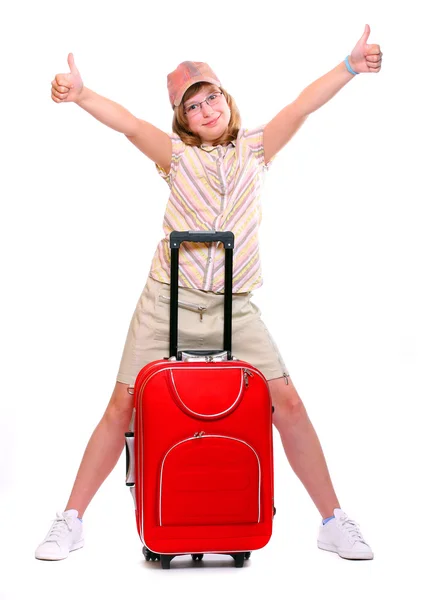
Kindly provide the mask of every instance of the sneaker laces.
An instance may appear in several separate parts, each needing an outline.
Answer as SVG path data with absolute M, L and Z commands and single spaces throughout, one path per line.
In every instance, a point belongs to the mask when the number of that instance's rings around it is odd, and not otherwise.
M 348 538 L 354 542 L 361 542 L 367 544 L 362 535 L 360 531 L 359 526 L 356 522 L 352 520 L 346 515 L 341 515 L 339 518 L 340 525 L 342 529 L 347 535 Z
M 49 533 L 45 541 L 52 541 L 56 542 L 65 532 L 65 526 L 71 533 L 72 528 L 66 517 L 61 513 L 56 513 L 56 519 L 54 520 Z

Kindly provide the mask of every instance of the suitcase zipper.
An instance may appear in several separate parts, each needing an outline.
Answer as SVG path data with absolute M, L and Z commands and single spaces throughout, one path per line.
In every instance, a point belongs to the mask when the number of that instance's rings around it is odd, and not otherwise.
M 175 395 L 181 406 L 179 407 L 183 410 L 188 414 L 195 416 L 193 417 L 208 418 L 220 418 L 228 414 L 234 410 L 242 398 L 243 388 L 243 380 L 240 372 L 240 386 L 237 397 L 235 399 L 232 404 L 220 412 L 213 414 L 202 414 L 193 410 L 183 401 L 177 388 L 174 376 L 173 369 L 170 369 L 170 381 L 173 387 L 173 391 Z M 247 378 L 246 373 L 244 373 L 244 378 Z
M 178 305 L 187 309 L 190 310 L 199 312 L 201 322 L 203 319 L 203 312 L 207 310 L 207 307 L 191 303 L 180 301 L 178 301 Z M 161 295 L 160 298 L 161 298 L 168 303 L 170 303 L 170 297 L 164 296 L 166 295 Z
M 138 394 L 138 402 L 141 403 L 142 394 L 144 389 L 149 382 L 153 377 L 166 370 L 177 370 L 180 368 L 187 368 L 183 367 L 168 366 L 164 363 L 161 364 L 161 369 L 151 372 L 147 377 L 147 378 L 140 382 L 140 386 Z M 266 385 L 268 386 L 268 382 L 264 376 L 260 371 L 255 370 L 254 373 L 251 371 L 253 377 L 254 374 L 259 375 Z M 237 366 L 225 366 L 224 369 L 243 369 L 243 367 Z M 212 368 L 216 368 L 216 366 L 209 366 L 210 370 Z M 191 367 L 192 369 L 196 369 L 198 367 Z M 204 366 L 203 368 L 209 368 Z
M 243 372 L 245 386 L 247 389 L 249 385 L 249 381 L 248 378 L 254 376 L 252 372 L 248 369 L 245 368 L 243 369 L 244 373 Z

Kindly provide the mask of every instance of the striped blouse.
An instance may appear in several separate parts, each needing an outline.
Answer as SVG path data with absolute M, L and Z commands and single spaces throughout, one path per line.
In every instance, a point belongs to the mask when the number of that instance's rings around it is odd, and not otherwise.
M 172 158 L 170 170 L 168 174 L 157 164 L 157 170 L 171 188 L 163 223 L 164 237 L 159 243 L 151 264 L 150 277 L 166 283 L 170 283 L 170 259 L 169 236 L 171 231 L 201 230 L 233 231 L 235 238 L 233 274 L 233 293 L 249 292 L 262 285 L 262 279 L 258 240 L 258 230 L 261 219 L 260 193 L 265 172 L 270 163 L 264 164 L 263 137 L 263 126 L 253 129 L 241 129 L 235 141 L 226 146 L 211 146 L 204 144 L 199 148 L 185 145 L 177 134 L 171 134 L 172 146 Z M 189 242 L 181 245 L 179 259 L 179 286 L 221 293 L 224 287 L 224 248 L 221 243 L 203 244 Z

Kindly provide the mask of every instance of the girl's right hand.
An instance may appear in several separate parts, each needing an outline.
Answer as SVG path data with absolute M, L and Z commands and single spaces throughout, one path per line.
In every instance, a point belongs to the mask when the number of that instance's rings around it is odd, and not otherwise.
M 73 55 L 71 52 L 68 56 L 68 63 L 71 73 L 57 74 L 52 82 L 51 96 L 53 101 L 57 103 L 66 102 L 76 102 L 81 94 L 83 87 L 83 82 L 80 74 L 75 64 Z

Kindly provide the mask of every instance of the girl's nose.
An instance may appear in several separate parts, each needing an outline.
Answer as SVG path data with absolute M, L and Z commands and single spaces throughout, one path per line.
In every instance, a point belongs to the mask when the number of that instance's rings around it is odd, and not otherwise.
M 214 112 L 213 108 L 209 106 L 205 101 L 202 105 L 202 114 L 205 116 L 207 116 L 213 113 Z

